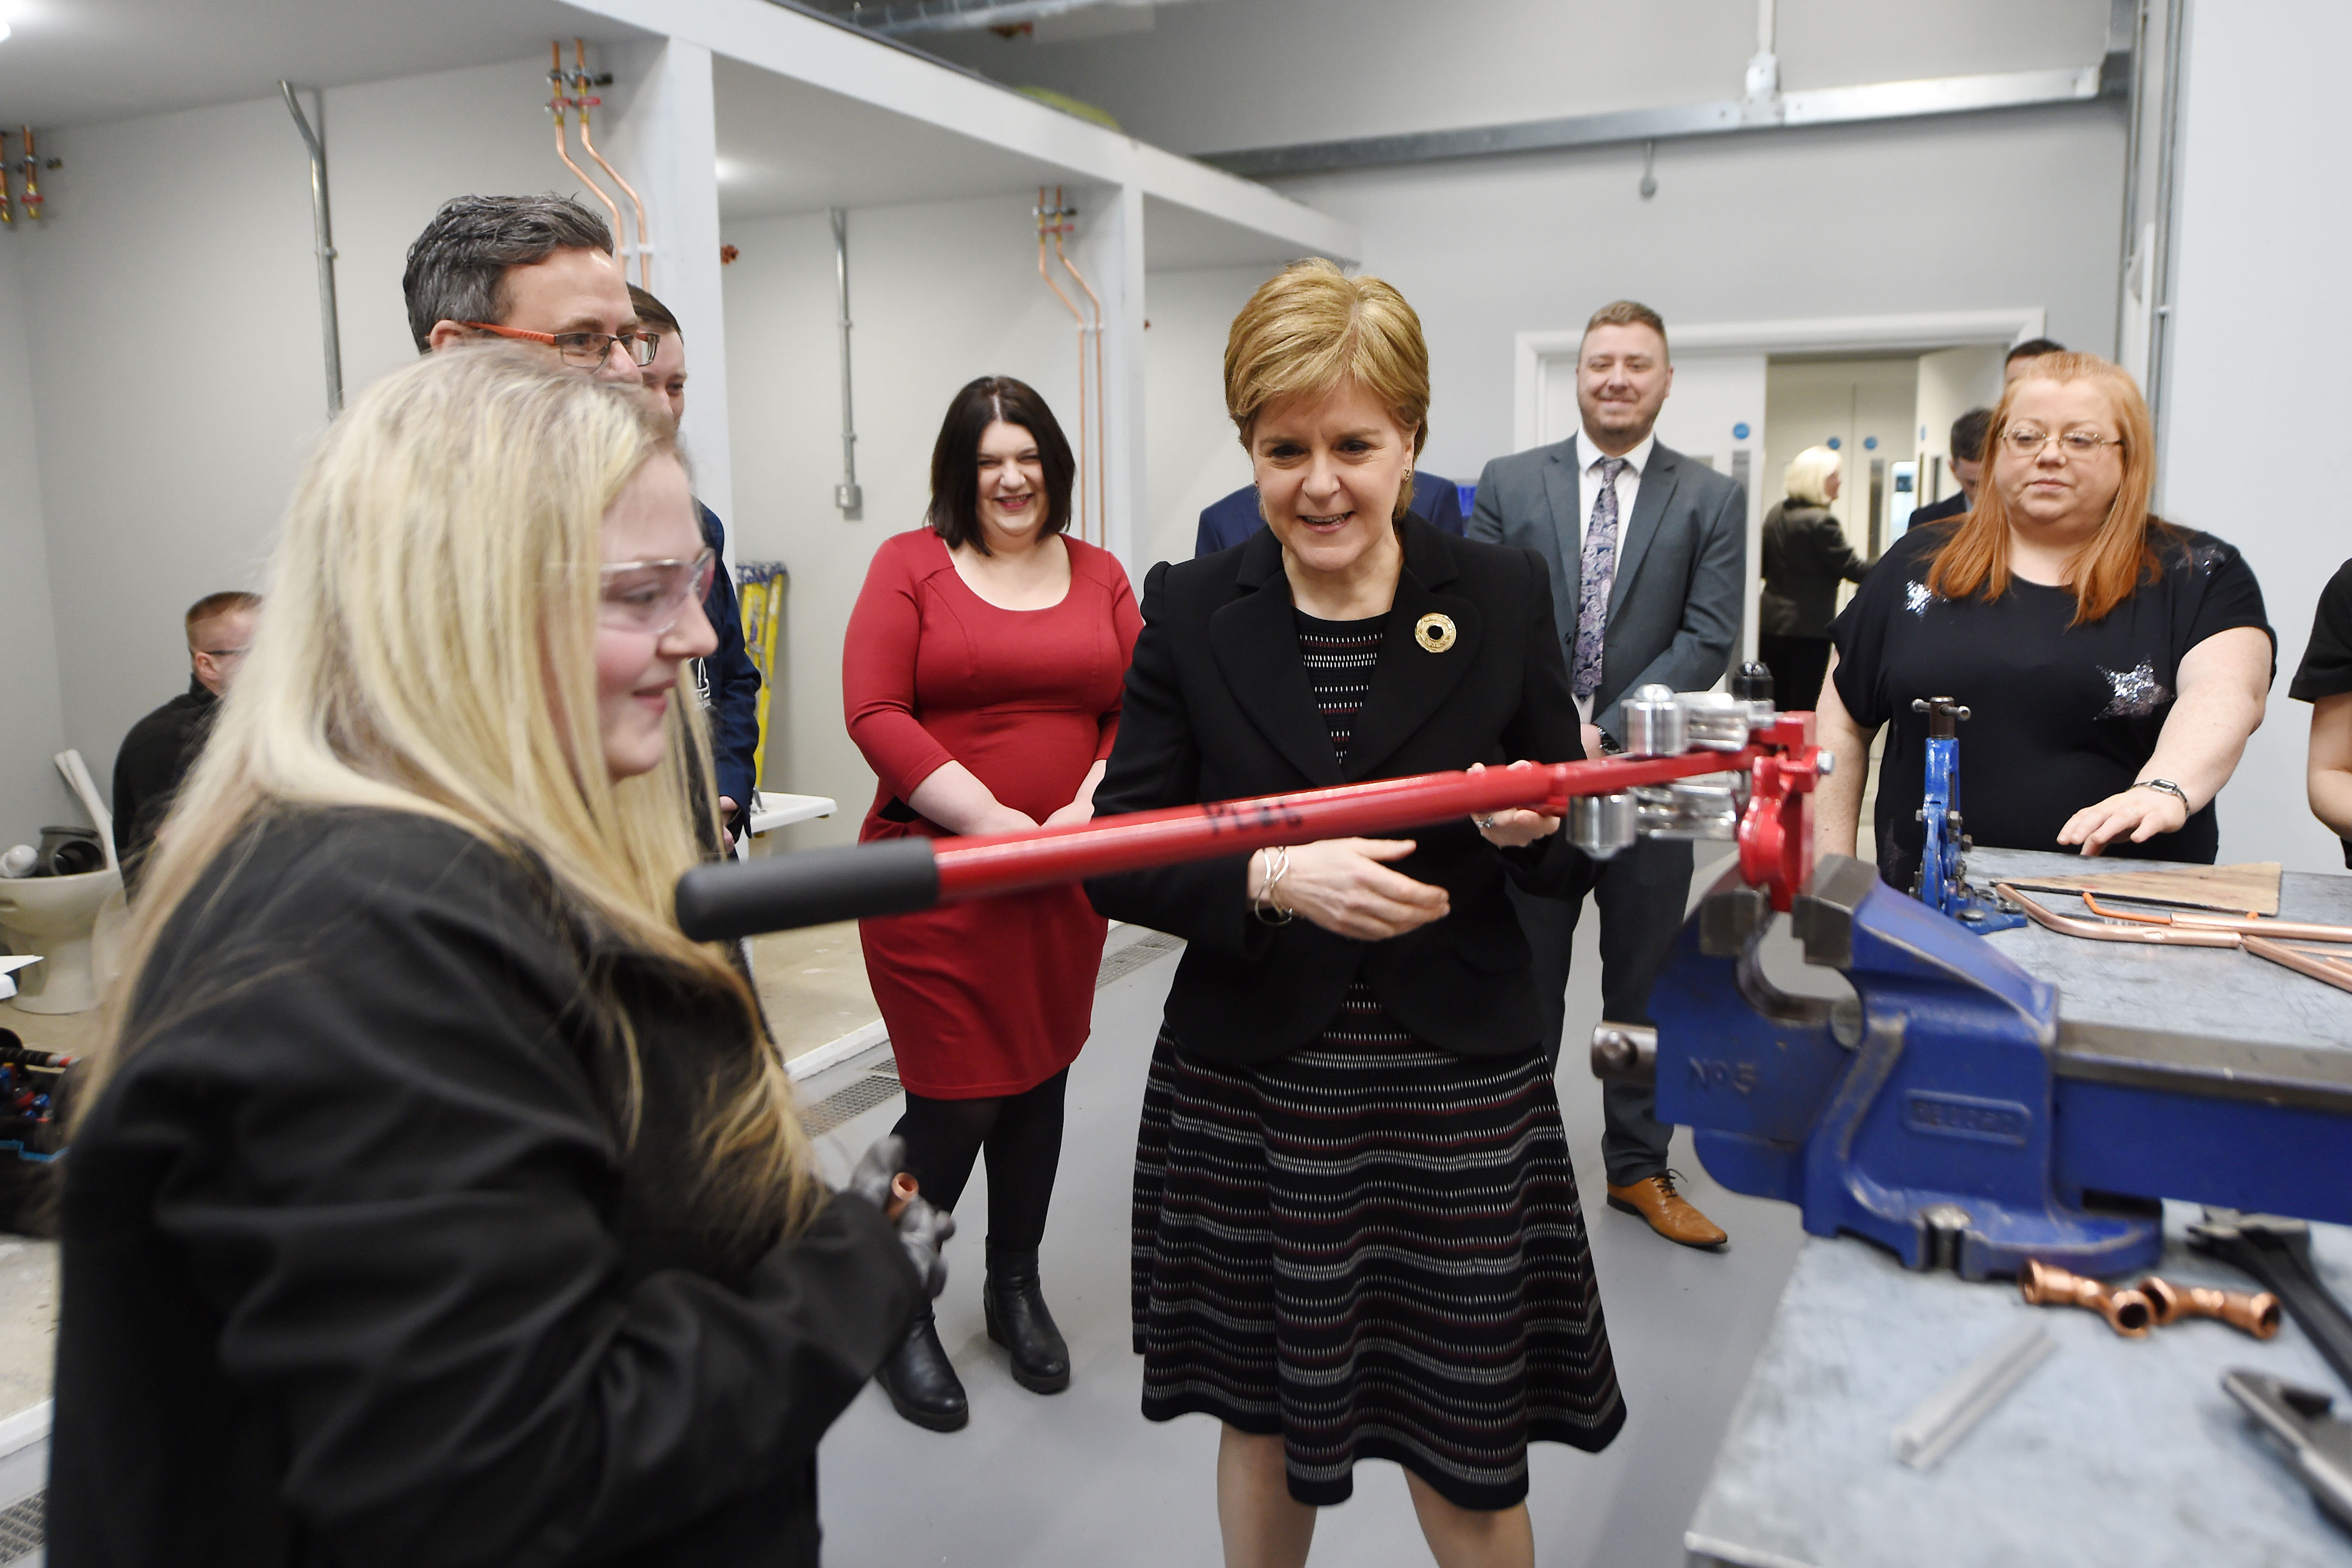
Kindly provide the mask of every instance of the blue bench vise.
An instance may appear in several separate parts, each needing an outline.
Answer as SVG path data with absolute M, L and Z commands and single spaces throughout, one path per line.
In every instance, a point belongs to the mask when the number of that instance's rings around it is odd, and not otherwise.
M 2181 1036 L 2062 1040 L 2057 990 L 1956 921 L 1883 883 L 1869 864 L 1838 855 L 1821 860 L 1788 915 L 1807 963 L 1841 972 L 1854 995 L 1834 1000 L 1784 992 L 1766 976 L 1759 947 L 1776 917 L 1763 894 L 1728 874 L 1698 904 L 1651 994 L 1654 1029 L 1604 1022 L 1593 1035 L 1593 1071 L 1603 1078 L 1654 1081 L 1660 1119 L 1692 1127 L 1697 1157 L 1727 1189 L 1795 1203 L 1812 1235 L 1855 1234 L 1892 1249 L 1911 1268 L 1951 1267 L 1969 1279 L 2011 1274 L 2031 1259 L 2099 1277 L 2154 1265 L 2162 1248 L 2160 1198 L 2352 1224 L 2352 1051 L 2262 1052 Z

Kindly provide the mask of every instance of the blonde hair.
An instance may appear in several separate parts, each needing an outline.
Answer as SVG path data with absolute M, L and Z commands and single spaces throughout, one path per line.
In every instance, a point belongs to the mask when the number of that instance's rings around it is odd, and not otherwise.
M 2014 402 L 2021 389 L 2036 382 L 2091 382 L 2105 392 L 2121 437 L 2122 478 L 2105 521 L 2071 564 L 2069 578 L 2078 608 L 2070 626 L 2096 622 L 2141 586 L 2162 575 L 2159 546 L 2176 541 L 2177 531 L 2148 510 L 2154 486 L 2153 428 L 2147 404 L 2131 375 L 2098 355 L 2056 351 L 2034 357 L 2019 379 L 2006 387 L 1993 413 L 1985 451 L 1990 463 L 1974 506 L 1934 557 L 1927 586 L 1945 598 L 1963 599 L 1981 592 L 1987 601 L 1998 600 L 2009 587 L 2010 509 L 1997 476 Z
M 1785 493 L 1789 497 L 1814 507 L 1826 507 L 1832 503 L 1826 487 L 1831 476 L 1842 469 L 1842 458 L 1839 453 L 1824 445 L 1814 445 L 1801 452 L 1786 467 L 1784 482 Z
M 1328 259 L 1311 258 L 1293 263 L 1259 287 L 1232 323 L 1223 365 L 1227 409 L 1246 448 L 1255 421 L 1270 403 L 1297 397 L 1321 397 L 1353 382 L 1376 397 L 1410 437 L 1409 469 L 1395 504 L 1394 519 L 1402 519 L 1413 498 L 1410 463 L 1426 446 L 1430 394 L 1427 350 L 1418 316 L 1395 287 L 1374 277 L 1351 277 Z
M 696 705 L 672 698 L 668 760 L 644 777 L 613 779 L 603 757 L 594 667 L 604 514 L 646 463 L 677 455 L 667 417 L 643 399 L 506 347 L 465 348 L 423 358 L 371 386 L 331 427 L 297 486 L 272 565 L 266 615 L 247 664 L 167 822 L 136 911 L 130 956 L 94 1071 L 101 1076 L 138 1049 L 126 1013 L 160 934 L 215 861 L 254 825 L 285 808 L 365 807 L 446 821 L 535 868 L 564 905 L 730 1008 L 740 1023 L 744 1071 L 707 1114 L 705 1188 L 742 1236 L 803 1225 L 824 1196 L 780 1061 L 761 1037 L 751 992 L 719 952 L 686 939 L 669 914 L 675 878 L 699 860 L 694 814 L 715 809 L 693 773 L 710 765 Z M 618 1006 L 604 1006 L 627 1062 L 626 1130 L 634 1133 L 638 1071 L 636 1043 Z

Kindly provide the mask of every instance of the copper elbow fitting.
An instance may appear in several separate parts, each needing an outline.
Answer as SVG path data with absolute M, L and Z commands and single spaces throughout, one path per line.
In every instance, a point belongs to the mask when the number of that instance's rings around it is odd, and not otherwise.
M 2177 1285 L 2151 1275 L 2136 1287 L 2147 1300 L 2157 1326 L 2168 1326 L 2192 1316 L 2218 1319 L 2260 1340 L 2269 1340 L 2278 1333 L 2282 1320 L 2281 1304 L 2273 1293 L 2233 1291 L 2214 1288 Z
M 2029 1261 L 2020 1270 L 2019 1281 L 2023 1300 L 2030 1304 L 2068 1304 L 2098 1312 L 2119 1335 L 2134 1338 L 2147 1337 L 2157 1318 L 2150 1298 L 2136 1288 L 2115 1288 L 2039 1261 Z

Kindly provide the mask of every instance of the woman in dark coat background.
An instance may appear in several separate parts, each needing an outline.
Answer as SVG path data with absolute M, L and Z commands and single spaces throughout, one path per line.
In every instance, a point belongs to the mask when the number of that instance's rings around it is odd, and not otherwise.
M 942 1219 L 919 1199 L 886 1218 L 894 1152 L 878 1145 L 841 1196 L 824 1190 L 748 989 L 719 948 L 688 942 L 669 917 L 670 886 L 698 858 L 688 778 L 709 755 L 680 672 L 715 643 L 699 606 L 712 570 L 667 418 L 626 393 L 514 350 L 467 349 L 425 358 L 373 386 L 331 427 L 290 507 L 273 575 L 271 616 L 163 838 L 138 918 L 124 1009 L 67 1168 L 47 1552 L 53 1564 L 814 1564 L 818 1554 L 814 1447 L 937 1289 Z
M 1149 1419 L 1203 1412 L 1222 1421 L 1217 1497 L 1227 1563 L 1303 1564 L 1318 1508 L 1346 1500 L 1358 1459 L 1397 1461 L 1433 1551 L 1448 1564 L 1531 1564 L 1526 1445 L 1537 1439 L 1601 1449 L 1624 1420 L 1540 1026 L 1528 946 L 1504 890 L 1507 874 L 1538 894 L 1581 892 L 1591 867 L 1546 816 L 1510 810 L 1382 841 L 1340 840 L 1097 880 L 1088 889 L 1100 911 L 1187 938 L 1149 1077 L 1136 1168 L 1132 1310 Z M 1427 360 L 1417 318 L 1392 287 L 1317 261 L 1298 263 L 1262 287 L 1233 326 L 1225 361 L 1228 408 L 1251 455 L 1268 528 L 1239 547 L 1150 573 L 1118 741 L 1096 803 L 1106 814 L 1468 767 L 1580 758 L 1579 724 L 1538 557 L 1444 536 L 1408 513 L 1412 464 L 1426 433 Z
M 1830 653 L 1828 628 L 1837 611 L 1837 593 L 1841 581 L 1863 582 L 1871 569 L 1852 548 L 1843 528 L 1828 507 L 1842 494 L 1842 458 L 1828 446 L 1812 446 L 1791 460 L 1785 476 L 1786 498 L 1770 508 L 1762 525 L 1758 654 L 1773 674 L 1775 704 L 1784 711 L 1811 711 L 1817 703 Z

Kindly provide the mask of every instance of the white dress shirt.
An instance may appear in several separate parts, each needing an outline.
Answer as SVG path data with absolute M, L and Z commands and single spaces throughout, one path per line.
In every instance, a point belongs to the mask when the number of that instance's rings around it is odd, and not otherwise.
M 1584 537 L 1601 494 L 1601 465 L 1606 456 L 1588 429 L 1580 427 L 1577 452 L 1582 463 L 1579 476 L 1580 511 L 1576 520 L 1577 556 L 1580 562 Z M 1656 447 L 1654 430 L 1622 456 L 1626 465 L 1618 472 L 1615 481 L 1618 513 L 1618 549 L 1622 551 L 1645 467 Z M 1594 697 L 1590 695 L 1577 699 L 1580 722 L 1591 723 Z M 1564 628 L 1564 639 L 1572 663 L 1577 627 Z

